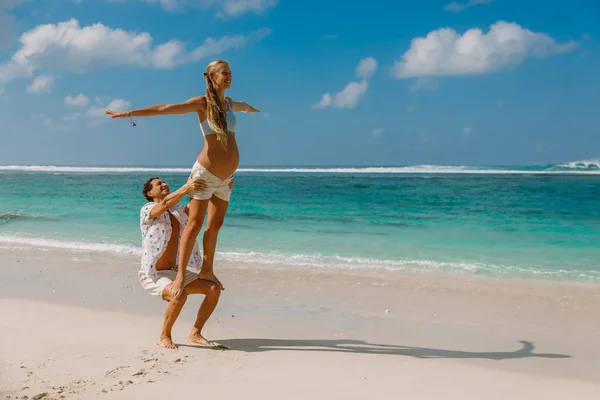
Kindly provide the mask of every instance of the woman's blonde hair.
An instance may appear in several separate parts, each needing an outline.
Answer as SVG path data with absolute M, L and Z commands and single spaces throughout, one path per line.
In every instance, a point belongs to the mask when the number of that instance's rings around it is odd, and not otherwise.
M 223 145 L 227 145 L 229 136 L 229 132 L 227 126 L 226 112 L 222 109 L 213 83 L 210 76 L 216 72 L 217 68 L 221 65 L 228 65 L 227 61 L 219 60 L 215 60 L 209 63 L 203 75 L 206 80 L 207 117 L 208 122 L 212 129 L 216 132 L 217 138 Z

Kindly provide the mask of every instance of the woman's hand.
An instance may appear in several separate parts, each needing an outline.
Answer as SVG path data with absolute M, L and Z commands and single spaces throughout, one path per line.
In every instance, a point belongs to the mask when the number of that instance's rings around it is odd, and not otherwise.
M 104 113 L 107 115 L 111 115 L 113 119 L 114 118 L 126 118 L 130 117 L 129 112 L 115 112 L 111 110 L 106 110 Z
M 246 103 L 246 106 L 243 111 L 245 113 L 253 113 L 260 112 L 260 110 L 256 109 L 255 108 L 251 106 Z

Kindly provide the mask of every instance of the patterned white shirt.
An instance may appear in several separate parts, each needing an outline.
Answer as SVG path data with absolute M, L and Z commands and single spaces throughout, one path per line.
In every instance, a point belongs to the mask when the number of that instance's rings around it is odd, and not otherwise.
M 152 209 L 158 203 L 148 202 L 141 208 L 140 215 L 140 226 L 142 237 L 142 245 L 141 268 L 145 275 L 153 279 L 158 279 L 159 277 L 156 265 L 160 258 L 164 253 L 171 237 L 172 227 L 169 215 L 169 211 L 178 221 L 180 225 L 179 234 L 179 241 L 189 218 L 185 212 L 185 206 L 181 205 L 175 206 L 161 215 L 153 218 L 149 217 Z M 200 254 L 198 243 L 196 242 L 192 251 L 187 267 L 188 269 L 199 270 L 202 264 L 202 258 Z M 179 254 L 177 254 L 177 262 L 178 264 Z

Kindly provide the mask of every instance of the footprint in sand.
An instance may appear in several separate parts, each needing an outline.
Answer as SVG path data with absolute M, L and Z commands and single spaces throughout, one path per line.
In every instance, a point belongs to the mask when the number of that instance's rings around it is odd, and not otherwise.
M 113 369 L 105 373 L 105 377 L 112 377 L 116 376 L 119 372 L 120 370 L 125 369 L 130 367 L 128 366 L 120 366 L 118 367 Z

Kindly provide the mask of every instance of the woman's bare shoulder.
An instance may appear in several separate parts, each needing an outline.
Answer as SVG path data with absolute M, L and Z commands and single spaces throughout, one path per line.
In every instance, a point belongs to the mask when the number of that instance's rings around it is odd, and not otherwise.
M 202 105 L 206 105 L 206 96 L 204 95 L 200 95 L 202 96 L 196 96 L 191 98 L 186 102 Z

